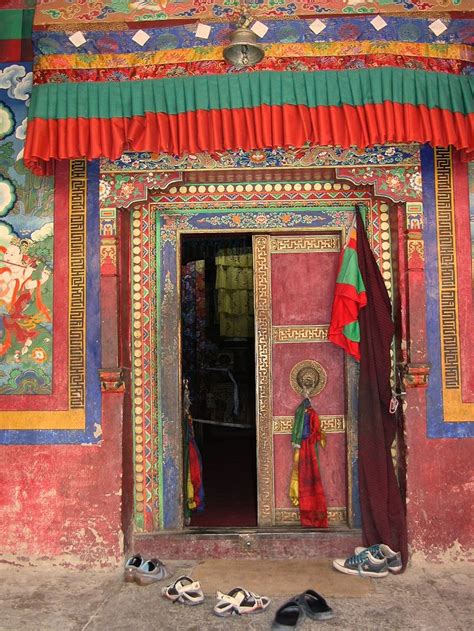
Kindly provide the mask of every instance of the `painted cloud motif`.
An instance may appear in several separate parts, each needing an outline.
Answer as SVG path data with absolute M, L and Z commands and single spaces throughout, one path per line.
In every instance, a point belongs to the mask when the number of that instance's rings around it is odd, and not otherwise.
M 6 216 L 13 207 L 15 203 L 16 199 L 16 195 L 15 188 L 13 184 L 9 179 L 5 179 L 0 174 L 0 216 Z
M 24 67 L 14 64 L 0 71 L 0 89 L 6 89 L 9 97 L 15 99 L 26 101 L 28 100 L 31 93 L 32 83 L 32 72 L 27 73 Z
M 0 102 L 0 140 L 7 137 L 13 132 L 15 124 L 15 118 L 13 113 L 11 109 L 4 103 Z
M 17 138 L 21 140 L 25 140 L 26 136 L 27 118 L 25 117 L 21 123 L 17 128 L 15 132 L 16 139 Z

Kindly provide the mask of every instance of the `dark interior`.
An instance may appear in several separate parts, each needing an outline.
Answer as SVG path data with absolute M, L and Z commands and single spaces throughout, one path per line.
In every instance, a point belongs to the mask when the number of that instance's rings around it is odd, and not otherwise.
M 251 235 L 215 235 L 183 236 L 181 252 L 182 378 L 189 390 L 190 410 L 195 440 L 201 456 L 204 498 L 203 505 L 187 513 L 187 524 L 195 527 L 252 526 L 257 525 L 255 388 L 252 245 Z

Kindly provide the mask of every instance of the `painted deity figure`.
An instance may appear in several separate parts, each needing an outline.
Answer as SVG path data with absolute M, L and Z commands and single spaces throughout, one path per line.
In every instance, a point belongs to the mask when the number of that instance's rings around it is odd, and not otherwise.
M 38 277 L 37 270 L 37 261 L 27 255 L 28 243 L 14 237 L 8 246 L 0 246 L 0 254 L 3 254 L 3 260 L 0 259 L 0 314 L 3 326 L 3 339 L 0 339 L 0 357 L 6 355 L 9 350 L 15 351 L 18 358 L 26 354 L 33 341 L 38 335 L 37 327 L 43 322 L 51 322 L 51 314 L 41 299 L 41 286 L 47 282 L 51 274 L 50 269 L 44 268 Z

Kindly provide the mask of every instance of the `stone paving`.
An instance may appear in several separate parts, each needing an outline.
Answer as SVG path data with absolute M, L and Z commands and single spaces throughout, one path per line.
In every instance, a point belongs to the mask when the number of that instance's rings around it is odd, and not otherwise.
M 238 629 L 269 630 L 276 609 L 286 599 L 279 597 L 274 599 L 269 609 L 262 614 L 219 619 L 212 614 L 214 599 L 208 597 L 203 605 L 192 607 L 171 603 L 160 596 L 161 583 L 145 587 L 123 582 L 121 570 L 75 570 L 71 569 L 21 566 L 5 562 L 0 557 L 0 631 L 214 631 Z M 402 575 L 378 579 L 354 578 L 354 580 L 373 580 L 375 589 L 370 595 L 360 598 L 332 598 L 329 603 L 334 609 L 335 617 L 329 622 L 314 622 L 306 619 L 299 629 L 342 630 L 420 630 L 466 631 L 474 628 L 474 568 L 464 565 L 431 565 L 411 567 Z M 175 577 L 188 571 L 193 562 L 174 562 Z M 288 595 L 292 596 L 292 588 L 288 584 Z M 308 585 L 316 589 L 318 585 Z

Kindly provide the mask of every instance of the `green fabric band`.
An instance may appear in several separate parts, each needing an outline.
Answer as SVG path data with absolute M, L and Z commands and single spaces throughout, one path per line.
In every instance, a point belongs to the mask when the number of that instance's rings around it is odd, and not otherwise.
M 338 71 L 302 72 L 257 72 L 232 75 L 213 75 L 154 80 L 93 83 L 89 82 L 34 85 L 29 117 L 47 119 L 88 118 L 128 118 L 148 113 L 162 113 L 173 115 L 203 110 L 240 109 L 260 106 L 301 105 L 310 107 L 329 106 L 381 104 L 386 101 L 417 106 L 421 105 L 467 114 L 474 111 L 474 81 L 472 77 L 397 68 L 380 68 Z

